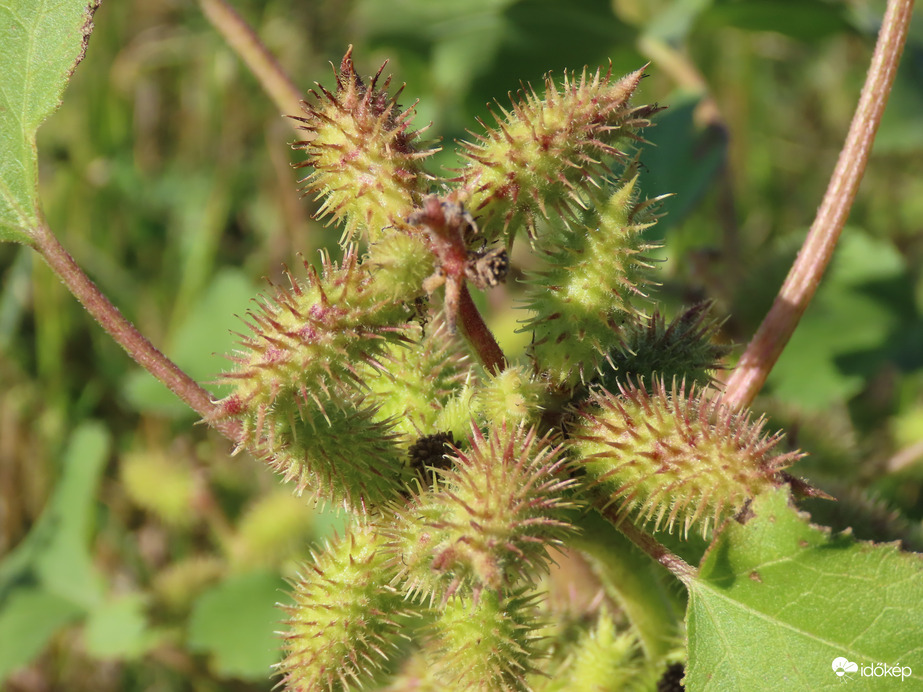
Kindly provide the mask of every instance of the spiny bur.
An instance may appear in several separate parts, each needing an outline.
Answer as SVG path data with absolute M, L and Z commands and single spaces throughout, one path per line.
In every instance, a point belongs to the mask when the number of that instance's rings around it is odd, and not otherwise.
M 532 353 L 538 370 L 547 373 L 555 385 L 570 386 L 592 379 L 608 351 L 618 343 L 620 325 L 639 319 L 638 298 L 647 298 L 644 290 L 650 283 L 648 273 L 653 266 L 644 254 L 653 247 L 643 239 L 642 232 L 655 223 L 651 201 L 637 201 L 637 175 L 623 182 L 605 201 L 585 213 L 581 223 L 549 225 L 549 230 L 535 243 L 545 266 L 530 278 L 526 304 L 532 315 L 522 330 L 533 331 Z
M 707 316 L 711 303 L 705 302 L 686 309 L 667 324 L 659 310 L 648 316 L 640 316 L 621 325 L 618 346 L 608 354 L 597 383 L 609 390 L 616 389 L 619 381 L 639 381 L 644 378 L 653 383 L 652 375 L 667 382 L 679 379 L 705 387 L 713 382 L 713 373 L 721 368 L 721 362 L 731 347 L 715 342 L 720 324 Z
M 390 344 L 404 342 L 408 308 L 401 303 L 381 298 L 371 276 L 359 262 L 355 249 L 348 249 L 341 266 L 334 265 L 325 254 L 321 273 L 306 263 L 307 281 L 289 276 L 291 288 L 276 287 L 275 294 L 264 298 L 256 311 L 249 313 L 251 334 L 244 337 L 234 357 L 237 368 L 223 377 L 235 390 L 219 403 L 221 415 L 241 421 L 240 447 L 249 449 L 288 479 L 295 481 L 297 493 L 308 489 L 321 500 L 363 509 L 371 502 L 383 501 L 394 494 L 402 463 L 390 422 L 376 415 L 377 409 L 359 395 L 364 384 L 358 373 L 361 367 L 381 369 Z
M 331 543 L 306 566 L 294 585 L 294 604 L 287 607 L 289 632 L 284 635 L 285 658 L 276 666 L 288 690 L 344 690 L 367 684 L 380 677 L 388 669 L 390 658 L 398 652 L 406 640 L 405 626 L 409 616 L 402 595 L 389 584 L 394 573 L 382 548 L 381 538 L 372 525 L 353 525 L 344 537 Z
M 565 494 L 573 482 L 564 473 L 565 460 L 559 446 L 553 445 L 547 437 L 539 438 L 535 429 L 502 425 L 487 436 L 474 427 L 467 449 L 455 449 L 451 458 L 452 466 L 439 471 L 440 479 L 435 489 L 420 494 L 409 507 L 397 510 L 399 520 L 389 547 L 407 591 L 437 599 L 460 590 L 478 592 L 485 588 L 496 590 L 524 580 L 532 580 L 546 570 L 551 557 L 548 551 L 559 545 L 571 528 L 565 512 L 574 504 Z
M 541 624 L 538 618 L 535 596 L 522 589 L 507 595 L 501 595 L 492 591 L 485 591 L 477 597 L 459 596 L 451 598 L 428 629 L 428 643 L 424 650 L 437 678 L 445 690 L 465 690 L 489 692 L 497 690 L 529 690 L 526 677 L 540 660 L 540 647 L 535 632 Z
M 570 430 L 570 444 L 597 495 L 607 506 L 612 504 L 638 524 L 653 524 L 654 530 L 679 528 L 684 535 L 696 524 L 704 535 L 724 514 L 741 509 L 747 501 L 784 483 L 781 472 L 801 456 L 796 453 L 781 453 L 776 449 L 782 435 L 765 435 L 763 420 L 751 421 L 748 412 L 734 412 L 721 403 L 716 391 L 674 384 L 669 391 L 660 379 L 649 390 L 640 384 L 622 384 L 618 393 L 597 389 L 579 409 L 577 422 Z
M 404 462 L 404 445 L 400 434 L 393 429 L 392 420 L 380 420 L 375 408 L 358 399 L 350 400 L 347 396 L 344 400 L 326 400 L 316 407 L 313 402 L 288 410 L 281 406 L 274 408 L 264 426 L 273 425 L 262 444 L 253 446 L 251 450 L 282 476 L 284 482 L 293 482 L 296 494 L 306 493 L 323 507 L 328 503 L 361 513 L 377 508 L 402 493 L 411 475 Z
M 290 288 L 276 287 L 273 295 L 263 297 L 256 310 L 249 313 L 251 335 L 242 337 L 239 351 L 231 358 L 238 365 L 235 371 L 224 375 L 224 379 L 235 386 L 235 392 L 222 402 L 224 413 L 238 417 L 245 409 L 253 414 L 247 431 L 259 436 L 261 420 L 280 397 L 297 396 L 307 401 L 338 386 L 356 383 L 355 363 L 376 363 L 376 357 L 384 351 L 387 341 L 402 341 L 401 328 L 405 326 L 408 312 L 402 304 L 380 298 L 367 272 L 359 265 L 357 252 L 350 248 L 339 267 L 322 254 L 322 273 L 306 263 L 307 281 L 300 280 L 289 274 Z
M 639 673 L 639 641 L 635 633 L 618 630 L 610 614 L 604 609 L 600 612 L 594 627 L 585 630 L 571 649 L 571 653 L 554 671 L 551 677 L 534 676 L 532 683 L 534 689 L 540 692 L 580 692 L 587 690 L 602 692 L 617 692 L 627 689 L 632 689 L 631 684 Z
M 435 272 L 435 259 L 427 240 L 421 233 L 399 232 L 395 231 L 370 245 L 364 262 L 370 274 L 375 277 L 376 289 L 381 297 L 405 303 L 419 303 L 421 308 L 425 308 L 425 291 L 423 287 L 424 280 Z M 425 318 L 425 310 L 421 316 Z
M 472 402 L 472 407 L 479 421 L 495 426 L 506 425 L 513 427 L 535 424 L 539 419 L 548 394 L 547 383 L 543 377 L 533 374 L 526 365 L 513 365 L 496 374 L 486 373 L 475 392 Z
M 384 373 L 374 364 L 366 364 L 362 371 L 368 375 L 363 379 L 371 391 L 370 397 L 378 406 L 378 416 L 383 420 L 393 421 L 394 429 L 404 435 L 406 440 L 441 431 L 440 415 L 449 399 L 460 392 L 470 375 L 470 364 L 459 342 L 459 338 L 449 334 L 444 320 L 440 315 L 424 327 L 417 327 L 407 331 L 415 337 L 406 343 L 390 343 L 386 356 L 388 369 Z
M 343 240 L 350 240 L 361 234 L 372 241 L 378 239 L 386 228 L 403 224 L 416 199 L 427 190 L 432 179 L 422 167 L 422 159 L 432 155 L 436 150 L 418 147 L 421 130 L 410 130 L 413 108 L 402 110 L 396 101 L 399 94 L 389 95 L 390 76 L 379 85 L 386 62 L 367 85 L 356 72 L 350 47 L 335 74 L 337 87 L 334 94 L 318 84 L 319 91 L 310 91 L 311 99 L 302 103 L 305 116 L 292 116 L 302 123 L 301 129 L 309 133 L 309 138 L 294 145 L 305 151 L 308 157 L 301 165 L 314 169 L 303 181 L 306 191 L 324 200 L 318 216 L 330 216 L 330 222 L 343 225 Z
M 615 81 L 610 72 L 598 70 L 590 77 L 585 70 L 579 77 L 566 73 L 560 90 L 550 75 L 545 79 L 545 93 L 542 97 L 526 86 L 508 110 L 497 104 L 501 114 L 494 113 L 495 128 L 480 121 L 485 134 L 471 133 L 476 141 L 463 143 L 463 154 L 470 162 L 457 177 L 459 196 L 479 218 L 485 239 L 490 243 L 509 229 L 523 227 L 534 234 L 537 219 L 548 217 L 550 210 L 561 216 L 570 216 L 584 205 L 582 196 L 609 173 L 606 162 L 625 159 L 627 154 L 622 148 L 640 141 L 639 131 L 651 123 L 649 118 L 660 109 L 655 105 L 632 106 L 630 100 L 643 75 L 643 68 Z

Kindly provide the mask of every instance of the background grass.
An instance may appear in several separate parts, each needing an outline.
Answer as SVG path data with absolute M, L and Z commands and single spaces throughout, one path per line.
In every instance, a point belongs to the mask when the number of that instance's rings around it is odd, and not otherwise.
M 40 600 L 0 612 L 0 633 L 19 642 L 0 657 L 9 690 L 98 690 L 267 689 L 284 578 L 293 576 L 311 545 L 344 519 L 313 512 L 246 455 L 236 456 L 160 385 L 144 374 L 96 327 L 45 266 L 28 249 L 5 244 L 0 255 L 0 575 L 33 575 L 43 584 L 69 583 L 68 601 Z M 652 61 L 638 98 L 669 105 L 649 134 L 641 186 L 648 196 L 675 191 L 653 235 L 664 244 L 660 297 L 667 313 L 705 298 L 714 299 L 728 342 L 745 343 L 765 313 L 811 221 L 847 128 L 865 73 L 884 3 L 591 0 L 364 0 L 307 3 L 237 1 L 235 5 L 302 88 L 331 83 L 331 67 L 352 43 L 359 72 L 371 75 L 386 58 L 406 105 L 419 98 L 417 123 L 444 142 L 435 166 L 457 166 L 451 143 L 489 114 L 486 103 L 552 72 L 611 64 L 618 74 Z M 201 382 L 215 379 L 251 299 L 268 278 L 336 243 L 338 232 L 310 219 L 314 202 L 299 196 L 292 130 L 193 2 L 138 0 L 102 4 L 85 62 L 77 70 L 60 109 L 38 133 L 43 198 L 48 223 L 100 287 L 141 330 Z M 811 505 L 816 520 L 920 550 L 923 473 L 923 26 L 918 15 L 872 160 L 833 268 L 756 406 L 789 432 L 789 443 L 811 453 L 795 470 L 842 501 Z M 508 317 L 498 315 L 497 328 L 514 344 Z M 37 520 L 45 507 L 60 521 Z

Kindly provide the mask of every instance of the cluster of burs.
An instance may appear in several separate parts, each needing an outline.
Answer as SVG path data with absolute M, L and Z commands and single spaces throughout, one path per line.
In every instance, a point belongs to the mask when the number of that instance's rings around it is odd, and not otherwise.
M 631 105 L 641 71 L 616 79 L 603 70 L 546 80 L 543 95 L 525 87 L 509 107 L 493 106 L 495 122 L 459 145 L 466 165 L 440 178 L 423 169 L 433 151 L 410 126 L 411 108 L 402 110 L 381 73 L 363 81 L 346 52 L 332 91 L 319 86 L 304 104 L 305 189 L 322 201 L 320 215 L 343 229 L 341 258 L 326 255 L 259 299 L 226 380 L 234 386 L 219 408 L 243 427 L 240 448 L 265 461 L 300 493 L 349 512 L 348 530 L 312 555 L 294 586 L 278 672 L 288 690 L 651 689 L 682 653 L 680 637 L 667 652 L 648 656 L 629 623 L 603 606 L 582 617 L 559 613 L 545 596 L 550 564 L 573 536 L 592 543 L 582 523 L 597 507 L 649 531 L 706 532 L 757 494 L 778 485 L 795 455 L 775 452 L 777 437 L 763 434 L 762 423 L 721 406 L 710 379 L 726 349 L 712 342 L 717 328 L 700 305 L 666 322 L 648 295 L 654 286 L 645 231 L 657 221 L 657 202 L 639 194 L 638 154 L 656 105 Z M 529 346 L 520 354 L 501 353 L 471 298 L 471 291 L 489 290 L 505 280 L 514 281 Z

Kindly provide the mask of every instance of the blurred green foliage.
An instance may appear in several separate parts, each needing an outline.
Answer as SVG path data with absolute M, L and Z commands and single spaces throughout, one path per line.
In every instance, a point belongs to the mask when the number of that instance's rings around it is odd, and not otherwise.
M 6 243 L 0 246 L 0 636 L 0 679 L 9 675 L 6 689 L 133 690 L 269 689 L 275 615 L 267 611 L 284 577 L 292 577 L 311 543 L 330 533 L 343 520 L 301 507 L 281 509 L 275 526 L 259 508 L 280 489 L 269 471 L 232 450 L 112 344 L 29 248 Z M 234 3 L 303 90 L 329 77 L 349 43 L 361 72 L 373 73 L 386 58 L 398 84 L 407 81 L 403 104 L 419 99 L 417 122 L 446 143 L 437 165 L 456 166 L 451 142 L 489 114 L 488 102 L 552 72 L 611 64 L 618 74 L 651 61 L 639 98 L 670 106 L 649 134 L 640 185 L 648 196 L 672 192 L 659 233 L 666 314 L 707 297 L 716 300 L 728 342 L 745 343 L 766 312 L 814 215 L 858 97 L 884 3 L 648 0 L 366 0 L 293 3 L 248 0 Z M 38 132 L 40 184 L 47 222 L 99 286 L 146 335 L 201 381 L 214 380 L 252 298 L 268 278 L 337 241 L 339 233 L 311 220 L 312 200 L 299 197 L 292 131 L 253 78 L 191 1 L 134 0 L 101 6 L 87 55 L 65 93 L 63 106 Z M 917 17 L 875 151 L 832 270 L 757 405 L 809 455 L 795 470 L 842 501 L 810 506 L 819 521 L 853 526 L 859 537 L 892 540 L 920 550 L 923 499 L 923 28 Z M 183 520 L 164 493 L 178 484 L 189 495 Z M 183 469 L 185 479 L 156 483 L 164 459 Z M 496 315 L 501 344 L 514 344 L 512 316 Z

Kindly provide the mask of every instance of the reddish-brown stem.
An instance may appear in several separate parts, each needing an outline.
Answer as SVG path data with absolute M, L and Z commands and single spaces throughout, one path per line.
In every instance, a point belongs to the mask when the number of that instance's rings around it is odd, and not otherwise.
M 685 584 L 690 582 L 694 578 L 696 570 L 681 558 L 670 551 L 650 535 L 638 528 L 611 506 L 598 503 L 597 508 L 601 514 L 621 532 L 625 537 L 646 554 L 669 570 L 675 577 Z
M 844 145 L 820 207 L 803 246 L 770 310 L 726 384 L 724 399 L 733 407 L 748 406 L 762 387 L 768 375 L 791 336 L 811 299 L 830 260 L 859 186 L 896 72 L 905 41 L 914 0 L 889 0 L 865 84 Z
M 233 442 L 237 442 L 240 435 L 239 424 L 234 421 L 213 419 L 217 410 L 208 392 L 204 389 L 148 341 L 100 291 L 58 241 L 43 222 L 32 233 L 32 244 L 70 291 L 107 333 L 141 366 L 165 385 L 213 427 Z
M 462 284 L 459 297 L 459 305 L 458 312 L 460 325 L 463 333 L 476 353 L 481 363 L 488 372 L 497 375 L 507 367 L 507 362 L 503 353 L 479 312 L 472 299 L 466 285 Z
M 223 36 L 230 46 L 247 65 L 282 114 L 292 114 L 300 112 L 301 93 L 273 55 L 269 51 L 249 25 L 223 0 L 200 0 L 200 4 L 206 17 Z M 294 121 L 290 121 L 293 127 L 298 124 Z
M 423 283 L 428 292 L 433 290 L 428 284 L 445 285 L 446 317 L 450 330 L 454 331 L 456 321 L 460 323 L 463 334 L 472 347 L 481 363 L 489 373 L 498 374 L 506 368 L 507 362 L 500 348 L 473 302 L 466 284 L 469 253 L 465 243 L 465 231 L 472 227 L 473 222 L 462 206 L 434 195 L 426 197 L 408 219 L 409 224 L 425 228 L 431 249 L 436 258 L 439 271 Z

